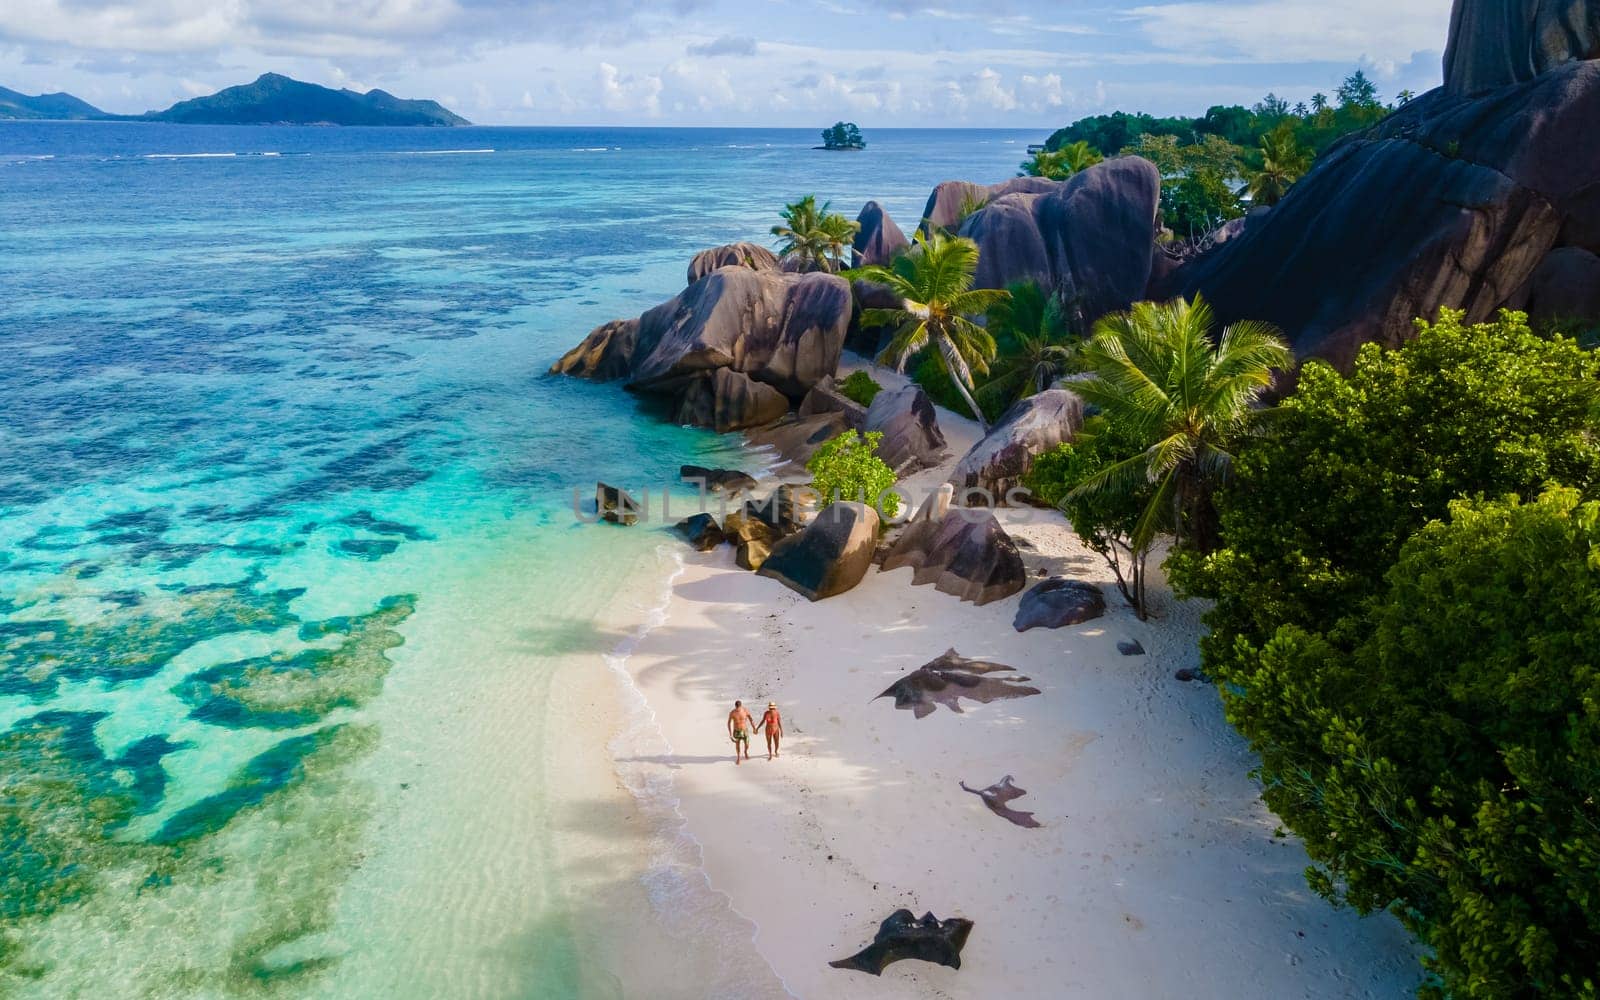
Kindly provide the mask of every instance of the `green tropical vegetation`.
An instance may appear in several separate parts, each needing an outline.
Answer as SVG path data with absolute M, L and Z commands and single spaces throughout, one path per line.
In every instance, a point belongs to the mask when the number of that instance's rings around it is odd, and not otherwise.
M 837 387 L 839 392 L 847 398 L 863 406 L 869 406 L 878 393 L 882 390 L 882 386 L 877 382 L 864 370 L 857 370 L 840 382 Z
M 1178 546 L 1208 551 L 1217 543 L 1212 491 L 1226 480 L 1233 462 L 1232 447 L 1244 438 L 1255 415 L 1255 405 L 1272 384 L 1275 371 L 1291 368 L 1294 358 L 1272 325 L 1247 320 L 1227 326 L 1213 342 L 1214 320 L 1210 306 L 1199 296 L 1192 303 L 1180 299 L 1165 303 L 1140 302 L 1127 312 L 1109 314 L 1098 322 L 1079 355 L 1090 378 L 1073 385 L 1076 392 L 1144 446 L 1137 454 L 1103 468 L 1074 486 L 1074 494 L 1138 489 L 1141 483 L 1155 486 L 1131 538 L 1134 549 L 1148 549 L 1158 533 L 1169 531 Z
M 1145 442 L 1124 425 L 1097 414 L 1087 419 L 1073 440 L 1039 456 L 1022 483 L 1037 499 L 1063 511 L 1079 538 L 1106 562 L 1113 574 L 1120 592 L 1142 620 L 1147 616 L 1146 570 L 1153 539 L 1135 540 L 1138 528 L 1154 497 L 1155 487 L 1147 480 L 1130 479 L 1122 489 L 1076 490 L 1079 485 L 1144 452 Z
M 1080 338 L 1073 328 L 1068 309 L 1057 296 L 1048 294 L 1034 281 L 1024 281 L 1008 286 L 1006 298 L 989 307 L 986 327 L 996 341 L 996 356 L 990 367 L 990 377 L 977 387 L 976 398 L 989 414 L 1000 412 L 1013 403 L 1047 389 L 1056 379 L 1073 369 L 1075 345 Z
M 865 149 L 866 143 L 858 126 L 854 122 L 835 122 L 832 127 L 822 130 L 824 148 L 830 150 Z
M 894 472 L 876 453 L 883 436 L 881 432 L 859 433 L 855 431 L 847 431 L 820 446 L 805 465 L 813 477 L 811 485 L 817 496 L 818 509 L 824 509 L 838 500 L 860 501 L 876 507 L 884 515 L 891 518 L 898 514 L 900 499 L 893 490 L 897 481 Z
M 1308 171 L 1311 161 L 1343 135 L 1371 126 L 1411 97 L 1402 91 L 1394 105 L 1380 103 L 1373 82 L 1359 68 L 1341 82 L 1332 101 L 1318 93 L 1309 105 L 1291 105 L 1271 93 L 1253 106 L 1213 106 L 1200 118 L 1174 117 L 1164 118 L 1118 112 L 1084 118 L 1050 135 L 1044 150 L 1023 166 L 1056 163 L 1056 154 L 1070 147 L 1144 156 L 1156 163 L 1163 176 L 1162 204 L 1163 224 L 1181 239 L 1193 239 L 1244 213 L 1245 203 L 1274 205 L 1300 175 Z
M 850 247 L 859 228 L 858 223 L 830 210 L 830 202 L 818 206 L 814 195 L 807 195 L 792 203 L 787 204 L 780 213 L 783 222 L 771 228 L 771 234 L 779 239 L 779 257 L 798 259 L 807 270 L 836 271 L 842 270 L 845 251 Z
M 1058 180 L 1063 180 L 1102 161 L 1104 154 L 1084 140 L 1078 140 L 1053 150 L 1045 149 L 1037 151 L 1021 164 L 1019 176 L 1035 176 Z
M 1297 388 L 1238 450 L 1231 475 L 1214 495 L 1219 545 L 1175 551 L 1166 568 L 1181 593 L 1211 599 L 1202 667 L 1220 686 L 1228 716 L 1256 750 L 1266 803 L 1306 842 L 1313 888 L 1362 912 L 1392 910 L 1427 947 L 1425 996 L 1477 998 L 1594 997 L 1600 956 L 1600 504 L 1600 358 L 1566 337 L 1536 334 L 1518 312 L 1469 326 L 1460 313 L 1444 310 L 1402 348 L 1363 347 L 1348 378 L 1314 360 L 1301 367 Z
M 902 301 L 899 307 L 862 310 L 861 322 L 866 327 L 883 326 L 895 328 L 890 342 L 878 359 L 902 372 L 910 359 L 924 350 L 944 368 L 966 409 L 985 427 L 985 415 L 973 397 L 975 389 L 974 373 L 987 374 L 997 348 L 990 333 L 972 320 L 1010 296 L 1002 290 L 972 288 L 979 252 L 973 240 L 936 233 L 916 235 L 914 245 L 887 265 L 875 265 L 852 270 L 851 277 L 880 283 Z

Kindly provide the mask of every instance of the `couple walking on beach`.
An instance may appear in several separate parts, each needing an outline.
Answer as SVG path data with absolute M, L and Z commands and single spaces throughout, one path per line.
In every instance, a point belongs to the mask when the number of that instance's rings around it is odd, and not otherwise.
M 733 710 L 729 714 L 727 721 L 729 735 L 734 744 L 736 765 L 749 758 L 750 733 L 752 728 L 758 732 L 765 730 L 768 761 L 779 754 L 779 745 L 783 732 L 781 716 L 775 702 L 769 701 L 761 722 L 755 725 L 751 713 L 742 705 L 742 701 L 736 700 Z M 741 747 L 743 755 L 741 760 Z

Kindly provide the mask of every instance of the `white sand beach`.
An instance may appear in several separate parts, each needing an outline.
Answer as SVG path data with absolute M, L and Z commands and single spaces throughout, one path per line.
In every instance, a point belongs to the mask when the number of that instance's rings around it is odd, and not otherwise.
M 624 661 L 660 732 L 657 753 L 619 753 L 619 769 L 676 798 L 689 837 L 699 844 L 708 883 L 753 925 L 754 944 L 792 995 L 803 997 L 1402 997 L 1413 991 L 1419 975 L 1410 939 L 1388 915 L 1363 920 L 1311 894 L 1301 876 L 1307 857 L 1259 801 L 1247 748 L 1226 724 L 1213 687 L 1174 679 L 1176 669 L 1196 666 L 1200 607 L 1159 596 L 1156 618 L 1140 623 L 1117 595 L 1109 572 L 1053 512 L 1005 511 L 1001 517 L 1021 546 L 1030 577 L 1059 572 L 1104 585 L 1109 612 L 1078 627 L 1017 633 L 1011 625 L 1020 594 L 980 608 L 911 582 L 910 569 L 871 573 L 850 593 L 814 604 L 775 581 L 736 569 L 728 546 L 701 556 L 684 547 L 664 615 Z M 922 720 L 877 696 L 896 679 L 949 650 L 1013 666 L 1043 692 L 1036 696 L 938 709 Z M 870 943 L 880 921 L 898 907 L 976 921 L 959 971 L 910 960 L 888 966 L 881 979 L 827 965 Z M 723 720 L 738 697 L 758 716 L 770 698 L 781 706 L 787 734 L 780 759 L 768 761 L 759 735 L 748 763 L 735 767 Z M 986 787 L 1008 775 L 1028 793 L 1011 806 L 1035 813 L 1037 830 L 1012 825 L 959 786 Z M 977 425 L 940 410 L 953 461 L 906 481 L 918 496 L 941 481 L 977 435 Z M 1142 643 L 1145 655 L 1123 656 L 1117 642 Z

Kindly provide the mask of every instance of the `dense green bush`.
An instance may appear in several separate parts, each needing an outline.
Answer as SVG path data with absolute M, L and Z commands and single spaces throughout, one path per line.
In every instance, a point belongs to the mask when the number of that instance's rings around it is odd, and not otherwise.
M 817 448 L 805 467 L 813 474 L 812 487 L 816 493 L 819 510 L 825 508 L 836 500 L 859 501 L 878 508 L 881 514 L 892 519 L 899 511 L 900 497 L 892 491 L 897 481 L 892 469 L 875 454 L 882 437 L 881 431 L 861 435 L 853 431 L 847 431 Z M 881 495 L 882 505 L 877 504 Z
M 1428 524 L 1404 543 L 1381 596 L 1327 635 L 1285 625 L 1248 666 L 1232 666 L 1224 673 L 1227 713 L 1260 753 L 1266 801 L 1301 836 L 1318 867 L 1308 874 L 1315 888 L 1365 911 L 1391 907 L 1434 953 L 1424 961 L 1435 977 L 1424 993 L 1458 998 L 1595 997 L 1600 986 L 1600 654 L 1600 503 L 1579 504 L 1578 491 L 1561 488 L 1524 507 L 1518 500 L 1452 503 L 1448 521 Z
M 1204 650 L 1208 664 L 1219 665 L 1240 655 L 1237 639 L 1257 646 L 1285 622 L 1325 631 L 1379 589 L 1403 542 L 1426 522 L 1443 517 L 1450 501 L 1464 496 L 1536 496 L 1550 482 L 1591 491 L 1600 485 L 1600 451 L 1595 400 L 1600 383 L 1600 358 L 1566 339 L 1537 337 L 1521 313 L 1503 312 L 1492 322 L 1467 326 L 1458 312 L 1443 309 L 1436 324 L 1419 321 L 1417 338 L 1396 350 L 1364 345 L 1348 379 L 1318 361 L 1301 367 L 1297 390 L 1276 409 L 1265 436 L 1248 442 L 1233 464 L 1232 481 L 1217 498 L 1223 546 L 1204 560 L 1183 554 L 1168 566 L 1181 589 L 1216 601 Z
M 1136 609 L 1144 608 L 1145 569 L 1149 550 L 1132 544 L 1136 527 L 1153 494 L 1154 485 L 1146 483 L 1130 490 L 1100 490 L 1071 495 L 1076 487 L 1107 468 L 1144 452 L 1147 442 L 1120 425 L 1114 425 L 1099 415 L 1088 418 L 1073 440 L 1038 456 L 1022 483 L 1038 500 L 1063 511 L 1082 541 L 1103 558 L 1113 572 L 1123 597 Z
M 856 370 L 837 385 L 838 391 L 847 398 L 864 406 L 869 406 L 882 387 L 865 370 Z
M 1431 947 L 1432 991 L 1455 997 L 1594 996 L 1600 907 L 1600 631 L 1600 551 L 1596 507 L 1577 502 L 1600 491 L 1600 359 L 1568 339 L 1537 337 L 1518 312 L 1470 327 L 1448 309 L 1398 350 L 1364 346 L 1348 378 L 1317 362 L 1302 367 L 1297 390 L 1235 458 L 1231 482 L 1216 496 L 1223 546 L 1206 556 L 1180 551 L 1166 565 L 1180 591 L 1215 599 L 1202 649 L 1205 670 L 1220 683 L 1229 716 L 1259 754 L 1266 801 L 1304 841 L 1317 866 L 1307 874 L 1316 889 L 1364 910 L 1391 908 Z

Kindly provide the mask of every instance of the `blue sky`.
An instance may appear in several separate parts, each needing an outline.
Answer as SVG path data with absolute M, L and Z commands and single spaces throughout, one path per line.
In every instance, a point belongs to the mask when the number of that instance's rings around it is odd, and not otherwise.
M 659 3 L 583 0 L 8 0 L 0 6 L 0 84 L 29 93 L 66 90 L 113 112 L 141 112 L 275 71 L 317 83 L 437 98 L 477 122 L 489 124 L 819 125 L 844 117 L 867 127 L 964 126 L 1047 128 L 1112 109 L 1195 114 L 1216 103 L 1252 103 L 1270 90 L 1295 101 L 1332 88 L 1358 64 L 1377 81 L 1383 96 L 1437 86 L 1450 0 L 1142 0 L 1137 3 L 916 0 L 668 0 Z

